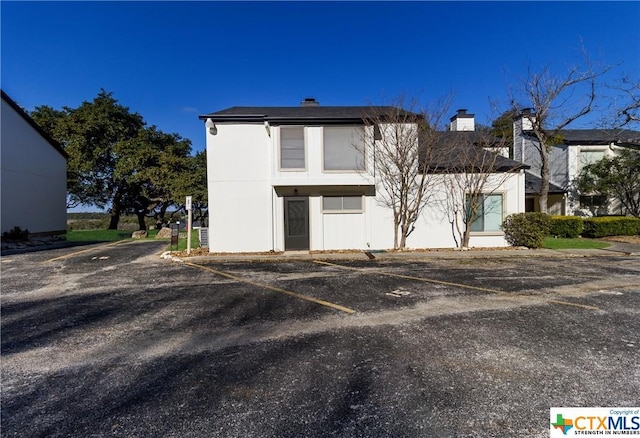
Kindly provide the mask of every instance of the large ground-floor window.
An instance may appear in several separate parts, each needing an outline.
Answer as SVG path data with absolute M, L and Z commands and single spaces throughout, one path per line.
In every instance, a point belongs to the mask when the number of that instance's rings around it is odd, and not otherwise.
M 503 221 L 503 194 L 488 194 L 482 196 L 477 217 L 471 225 L 471 231 L 476 232 L 484 232 L 501 231 L 501 225 Z

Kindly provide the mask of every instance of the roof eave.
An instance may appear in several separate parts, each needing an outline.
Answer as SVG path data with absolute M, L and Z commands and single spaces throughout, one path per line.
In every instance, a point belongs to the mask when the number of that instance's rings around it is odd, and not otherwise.
M 291 124 L 325 124 L 330 125 L 347 124 L 351 125 L 356 124 L 365 124 L 363 118 L 349 117 L 338 117 L 334 118 L 326 117 L 273 117 L 266 115 L 219 115 L 211 114 L 209 115 L 200 115 L 198 119 L 203 120 L 211 119 L 214 122 L 238 122 L 259 123 L 268 122 L 274 125 Z

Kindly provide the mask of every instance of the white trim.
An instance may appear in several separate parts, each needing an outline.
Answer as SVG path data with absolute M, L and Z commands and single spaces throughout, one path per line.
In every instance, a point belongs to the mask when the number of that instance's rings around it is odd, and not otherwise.
M 308 167 L 308 145 L 307 131 L 306 126 L 292 125 L 283 125 L 278 127 L 277 144 L 276 146 L 277 150 L 277 156 L 278 172 L 306 172 Z M 282 168 L 281 145 L 281 129 L 284 128 L 286 129 L 291 128 L 299 128 L 301 127 L 303 131 L 303 141 L 304 163 L 304 168 Z
M 368 171 L 368 164 L 366 143 L 364 140 L 364 136 L 366 133 L 364 127 L 360 125 L 342 125 L 338 126 L 322 126 L 321 143 L 321 169 L 323 174 L 361 174 Z M 339 128 L 356 130 L 362 130 L 362 134 L 363 148 L 362 152 L 364 163 L 363 169 L 325 169 L 325 128 Z
M 321 198 L 322 214 L 361 214 L 365 212 L 364 195 L 352 194 L 341 194 L 339 195 L 322 195 Z M 361 209 L 324 209 L 324 198 L 345 198 L 345 197 L 360 198 Z M 344 204 L 344 199 L 343 199 L 341 204 Z
M 504 222 L 506 210 L 505 200 L 506 198 L 506 192 L 502 190 L 500 191 L 488 192 L 486 193 L 484 192 L 480 194 L 484 197 L 497 195 L 501 196 L 501 210 L 502 208 L 501 216 L 502 222 Z M 500 230 L 491 230 L 475 231 L 471 230 L 469 235 L 476 236 L 503 236 L 504 232 Z M 484 216 L 484 198 L 483 200 L 483 218 Z M 470 229 L 473 223 L 469 223 L 468 225 Z M 476 220 L 480 217 L 478 216 Z

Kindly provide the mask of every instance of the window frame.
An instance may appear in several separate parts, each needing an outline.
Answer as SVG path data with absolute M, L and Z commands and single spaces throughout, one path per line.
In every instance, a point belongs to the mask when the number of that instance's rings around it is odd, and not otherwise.
M 308 154 L 307 151 L 307 131 L 306 126 L 294 125 L 283 125 L 279 127 L 277 151 L 278 151 L 278 170 L 282 172 L 296 172 L 307 171 L 308 164 L 307 159 Z M 284 130 L 293 129 L 302 129 L 303 149 L 303 155 L 304 167 L 282 167 L 282 132 L 284 128 Z
M 487 235 L 500 235 L 505 234 L 501 228 L 501 224 L 503 223 L 505 216 L 505 197 L 506 197 L 504 192 L 492 192 L 490 193 L 482 193 L 481 196 L 483 197 L 482 206 L 482 214 L 477 217 L 474 221 L 468 224 L 471 233 L 476 235 L 480 234 Z M 485 203 L 488 198 L 493 197 L 497 197 L 500 196 L 500 226 L 496 229 L 486 230 L 485 223 Z M 481 217 L 483 220 L 483 230 L 474 230 L 473 226 Z
M 582 171 L 586 166 L 596 163 L 607 157 L 607 148 L 598 147 L 596 148 L 581 148 L 578 152 L 578 171 Z M 590 154 L 603 154 L 599 159 L 594 161 L 582 159 Z
M 359 214 L 364 213 L 365 205 L 364 195 L 358 194 L 346 194 L 342 195 L 322 195 L 321 203 L 322 209 L 322 214 Z M 325 198 L 341 198 L 341 209 L 329 209 L 325 208 Z M 344 208 L 344 198 L 360 198 L 360 208 L 358 209 Z
M 364 140 L 365 131 L 364 126 L 358 125 L 341 125 L 337 126 L 323 126 L 322 133 L 322 173 L 357 173 L 366 172 L 368 168 L 368 163 L 366 147 L 366 143 Z M 349 129 L 359 135 L 362 140 L 361 148 L 362 147 L 361 155 L 362 157 L 362 168 L 360 169 L 355 168 L 335 169 L 327 169 L 326 166 L 326 129 Z M 349 145 L 352 149 L 357 150 L 353 145 Z

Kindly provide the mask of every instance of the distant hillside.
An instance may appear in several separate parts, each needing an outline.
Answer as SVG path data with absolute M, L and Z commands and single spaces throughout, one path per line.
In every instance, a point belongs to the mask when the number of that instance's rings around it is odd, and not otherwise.
M 67 230 L 90 230 L 107 229 L 109 225 L 110 217 L 109 213 L 67 213 Z M 123 215 L 120 219 L 118 227 L 119 230 L 133 231 L 139 229 L 137 217 L 134 215 Z M 149 229 L 155 228 L 157 222 L 152 218 L 147 218 L 146 223 Z M 182 214 L 176 212 L 173 217 L 174 221 L 183 219 Z M 165 216 L 168 220 L 171 216 L 171 211 Z

